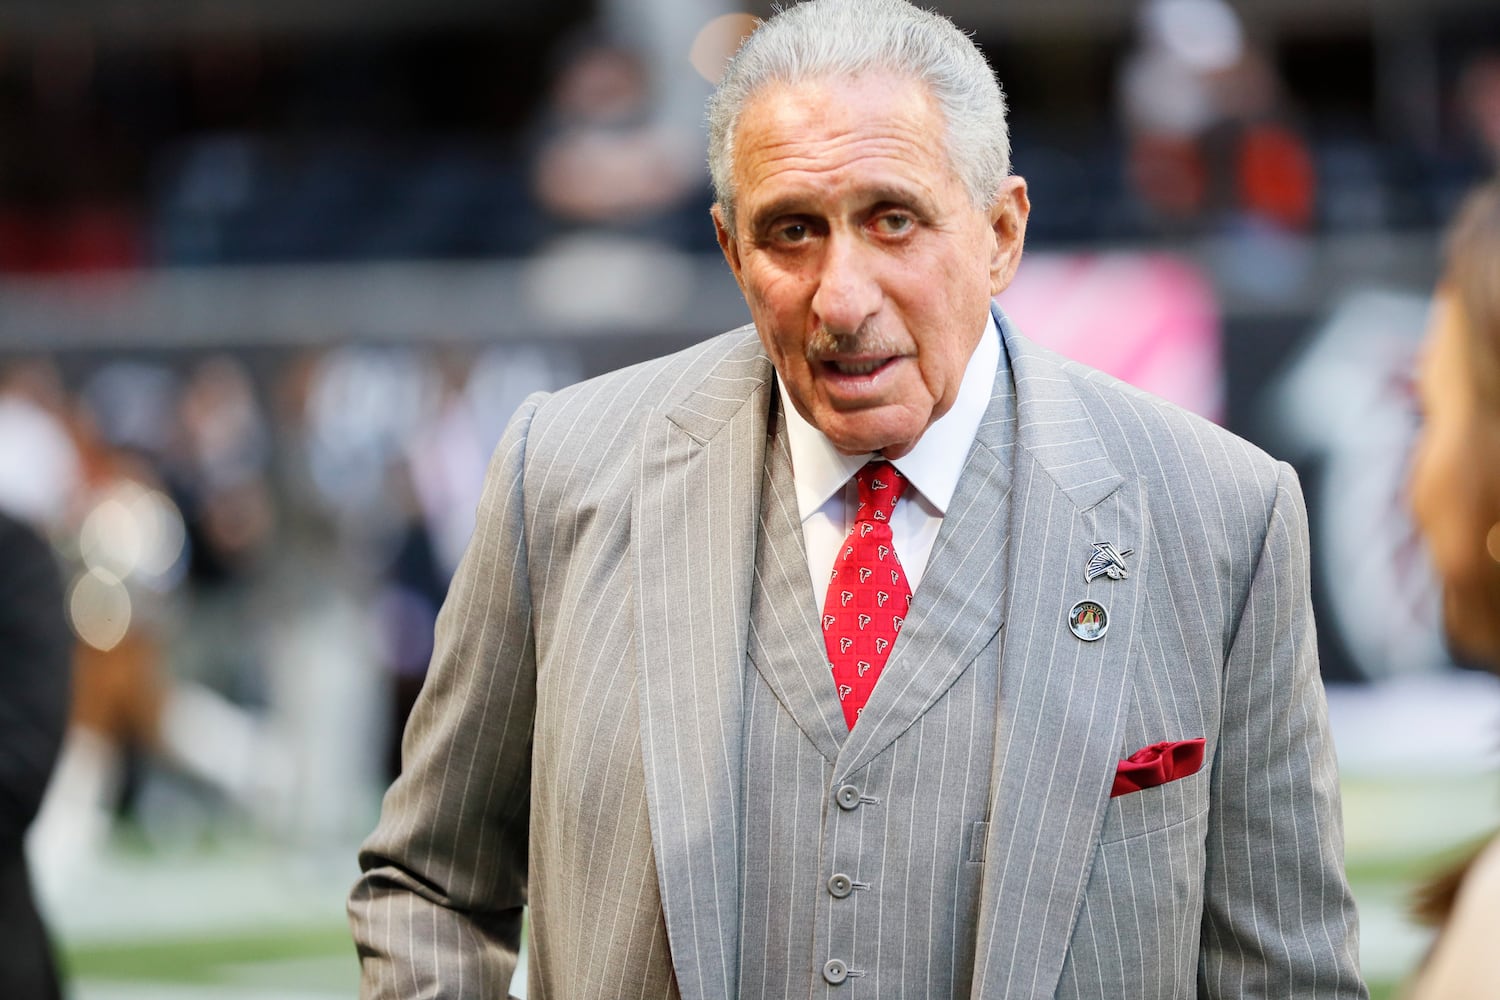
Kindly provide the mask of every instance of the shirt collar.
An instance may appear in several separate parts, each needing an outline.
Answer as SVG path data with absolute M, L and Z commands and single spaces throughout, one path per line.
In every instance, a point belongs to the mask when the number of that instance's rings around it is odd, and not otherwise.
M 985 331 L 968 361 L 954 406 L 926 430 L 910 452 L 892 462 L 941 516 L 951 501 L 968 454 L 991 398 L 1000 355 L 999 332 L 992 314 L 987 318 Z M 776 378 L 786 422 L 800 519 L 805 520 L 821 508 L 861 467 L 877 456 L 872 454 L 846 455 L 839 452 L 820 430 L 807 421 L 792 404 L 783 380 Z

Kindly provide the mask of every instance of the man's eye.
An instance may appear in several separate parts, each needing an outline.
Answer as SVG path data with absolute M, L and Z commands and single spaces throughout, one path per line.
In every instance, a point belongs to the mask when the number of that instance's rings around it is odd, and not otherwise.
M 886 235 L 896 235 L 904 233 L 912 227 L 913 221 L 909 215 L 891 213 L 879 216 L 876 220 L 876 225 L 880 232 Z
M 778 229 L 776 234 L 779 241 L 785 243 L 796 243 L 804 241 L 809 235 L 809 228 L 804 223 L 791 223 Z

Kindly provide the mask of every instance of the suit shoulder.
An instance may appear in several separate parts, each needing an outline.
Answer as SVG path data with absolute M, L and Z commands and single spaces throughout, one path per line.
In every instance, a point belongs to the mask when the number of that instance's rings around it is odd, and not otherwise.
M 672 353 L 643 361 L 598 375 L 551 393 L 538 408 L 538 419 L 545 421 L 566 417 L 582 407 L 600 416 L 610 415 L 626 419 L 668 408 L 706 380 L 733 378 L 737 372 L 754 379 L 756 367 L 766 361 L 753 327 L 748 325 L 713 337 Z
M 1125 456 L 1142 482 L 1164 489 L 1179 490 L 1186 484 L 1219 492 L 1231 490 L 1247 503 L 1257 496 L 1268 511 L 1285 476 L 1295 483 L 1294 471 L 1256 445 L 1200 415 L 1080 362 L 1058 359 L 1109 451 L 1118 458 Z
M 527 434 L 528 467 L 538 459 L 589 464 L 613 464 L 637 446 L 643 429 L 653 415 L 666 414 L 716 398 L 743 399 L 770 379 L 770 365 L 752 325 L 707 339 L 680 351 L 596 376 L 531 401 L 534 408 Z

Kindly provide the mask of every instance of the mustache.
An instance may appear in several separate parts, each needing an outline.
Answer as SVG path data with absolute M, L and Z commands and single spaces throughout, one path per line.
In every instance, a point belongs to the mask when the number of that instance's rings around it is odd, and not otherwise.
M 874 326 L 873 322 L 867 321 L 850 333 L 835 333 L 822 324 L 814 330 L 806 343 L 804 353 L 809 362 L 815 363 L 831 355 L 891 356 L 902 353 L 901 345 Z

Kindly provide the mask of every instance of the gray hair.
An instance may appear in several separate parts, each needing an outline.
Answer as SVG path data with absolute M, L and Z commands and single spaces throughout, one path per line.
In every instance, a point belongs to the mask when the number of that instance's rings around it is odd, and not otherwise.
M 735 129 L 746 102 L 770 83 L 793 84 L 810 79 L 852 76 L 867 71 L 887 71 L 925 83 L 945 119 L 947 157 L 977 209 L 988 207 L 1009 169 L 1010 148 L 1004 97 L 994 72 L 971 38 L 943 16 L 913 6 L 905 0 L 810 0 L 782 10 L 761 24 L 732 59 L 708 105 L 709 165 L 715 196 L 729 231 L 734 232 L 735 198 L 733 167 Z

